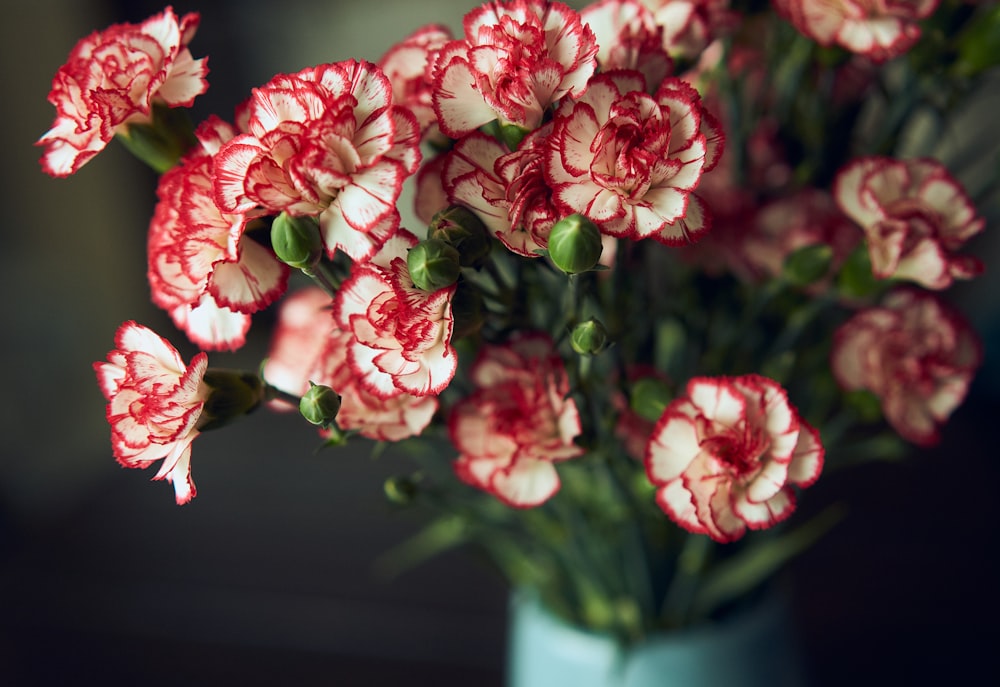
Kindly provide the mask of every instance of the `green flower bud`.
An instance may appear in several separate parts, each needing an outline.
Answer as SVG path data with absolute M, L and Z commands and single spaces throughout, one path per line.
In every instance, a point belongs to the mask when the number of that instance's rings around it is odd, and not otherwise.
M 321 259 L 323 251 L 323 245 L 317 221 L 313 218 L 307 217 L 293 217 L 283 212 L 274 219 L 271 228 L 271 239 L 272 247 L 278 259 L 295 268 L 307 270 L 313 268 Z
M 209 368 L 203 378 L 203 383 L 211 389 L 198 422 L 198 430 L 205 431 L 223 426 L 256 409 L 264 399 L 265 389 L 263 382 L 257 374 L 243 371 Z
M 574 274 L 588 271 L 598 264 L 603 248 L 600 232 L 594 223 L 582 215 L 575 214 L 562 219 L 553 226 L 548 239 L 548 249 L 550 257 L 557 267 L 568 274 Z
M 310 383 L 310 388 L 300 400 L 299 411 L 306 420 L 315 425 L 326 426 L 333 422 L 340 408 L 340 396 L 328 386 L 314 384 Z
M 489 253 L 492 245 L 486 227 L 476 214 L 462 206 L 454 205 L 439 212 L 433 217 L 428 228 L 428 238 L 441 240 L 452 246 L 458 251 L 460 258 L 459 262 L 462 267 L 480 267 Z
M 418 493 L 418 487 L 416 483 L 412 478 L 405 476 L 395 476 L 387 479 L 384 484 L 384 492 L 388 500 L 393 503 L 400 505 L 406 505 L 412 502 Z
M 595 355 L 599 353 L 607 346 L 607 332 L 603 323 L 598 320 L 592 318 L 584 322 L 577 324 L 571 332 L 570 342 L 573 350 L 582 355 Z
M 783 276 L 794 286 L 803 287 L 811 285 L 823 278 L 829 271 L 833 257 L 833 250 L 828 244 L 815 244 L 805 246 L 791 253 L 786 259 L 783 266 Z
M 638 380 L 631 389 L 630 408 L 644 418 L 655 422 L 661 417 L 672 397 L 669 388 L 666 383 L 658 379 L 650 377 Z
M 474 334 L 480 330 L 484 322 L 483 299 L 478 289 L 468 283 L 463 283 L 458 286 L 452 299 L 453 330 L 451 339 L 456 340 Z
M 439 239 L 427 239 L 408 251 L 407 264 L 411 278 L 417 288 L 427 291 L 435 291 L 450 286 L 456 282 L 460 273 L 460 260 L 458 251 L 452 246 Z

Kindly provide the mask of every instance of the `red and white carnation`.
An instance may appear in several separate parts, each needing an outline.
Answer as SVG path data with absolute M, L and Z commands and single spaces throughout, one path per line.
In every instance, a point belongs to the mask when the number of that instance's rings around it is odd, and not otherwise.
M 261 208 L 272 213 L 284 212 L 297 216 L 318 216 L 325 246 L 331 257 L 338 248 L 355 260 L 366 260 L 398 229 L 399 217 L 396 205 L 404 179 L 418 168 L 420 133 L 414 114 L 393 104 L 392 86 L 380 69 L 371 63 L 351 61 L 316 66 L 290 75 L 278 75 L 265 85 L 254 90 L 248 106 L 247 132 L 226 143 L 215 157 L 215 187 L 217 204 L 224 212 L 239 213 Z
M 655 22 L 663 31 L 663 47 L 670 55 L 687 59 L 695 59 L 715 39 L 737 24 L 740 15 L 730 10 L 730 0 L 642 0 L 643 4 L 651 11 Z
M 715 120 L 703 107 L 699 95 L 690 85 L 676 78 L 666 79 L 653 97 L 646 93 L 644 80 L 638 72 L 623 71 L 595 76 L 581 99 L 561 105 L 556 114 L 545 166 L 546 177 L 554 193 L 553 202 L 563 215 L 578 213 L 587 216 L 607 235 L 623 238 L 641 239 L 651 237 L 671 246 L 695 241 L 709 226 L 708 210 L 694 192 L 703 174 L 715 166 L 722 152 L 723 135 Z
M 432 104 L 433 74 L 438 52 L 453 39 L 449 27 L 431 23 L 415 31 L 406 38 L 389 49 L 378 64 L 392 85 L 394 103 L 409 109 L 414 115 L 424 137 L 433 137 L 437 120 Z
M 148 275 L 154 303 L 170 312 L 175 324 L 203 349 L 235 349 L 243 345 L 251 314 L 265 307 L 278 298 L 286 288 L 289 270 L 271 251 L 244 234 L 248 218 L 246 213 L 226 213 L 216 206 L 212 180 L 213 156 L 224 143 L 236 135 L 235 128 L 213 116 L 196 131 L 200 143 L 182 159 L 181 164 L 161 175 L 157 192 L 159 199 L 148 235 Z
M 288 393 L 301 396 L 309 389 L 310 382 L 328 386 L 340 395 L 341 405 L 336 420 L 341 429 L 358 431 L 362 436 L 381 441 L 397 441 L 420 434 L 430 422 L 438 407 L 438 400 L 432 396 L 417 397 L 402 393 L 387 399 L 376 396 L 359 384 L 348 361 L 348 350 L 353 340 L 352 334 L 339 329 L 332 316 L 331 298 L 319 288 L 310 287 L 298 291 L 283 302 L 263 373 L 269 384 Z
M 508 2 L 489 2 L 467 14 L 463 21 L 465 38 L 447 44 L 438 55 L 434 79 L 433 104 L 441 130 L 447 135 L 456 139 L 494 120 L 532 130 L 541 124 L 544 112 L 554 103 L 567 96 L 579 97 L 594 71 L 597 46 L 593 33 L 581 20 L 577 13 L 562 3 L 545 0 L 512 0 Z
M 48 99 L 58 111 L 52 127 L 35 144 L 47 148 L 41 159 L 43 170 L 53 177 L 65 177 L 77 171 L 130 123 L 149 123 L 153 104 L 159 102 L 171 107 L 190 106 L 195 98 L 207 90 L 207 59 L 193 59 L 188 47 L 199 24 L 199 16 L 192 12 L 178 19 L 170 7 L 139 24 L 117 24 L 80 40 L 73 48 L 67 61 L 56 73 Z
M 957 312 L 934 295 L 923 291 L 905 289 L 891 292 L 880 306 L 861 310 L 835 332 L 831 362 L 834 375 L 842 387 L 848 390 L 867 390 L 879 397 L 885 418 L 902 437 L 918 445 L 933 445 L 939 440 L 939 428 L 962 402 L 982 357 L 981 343 L 974 331 Z
M 467 483 L 492 494 L 508 505 L 523 508 L 541 505 L 558 491 L 560 482 L 554 463 L 580 456 L 584 451 L 572 441 L 581 433 L 581 422 L 575 402 L 568 397 L 569 382 L 561 359 L 546 335 L 524 335 L 504 345 L 484 347 L 469 374 L 477 389 L 473 394 L 454 406 L 448 420 L 449 434 L 460 455 L 454 465 L 456 474 Z
M 101 390 L 107 400 L 107 418 L 110 425 L 113 452 L 119 464 L 131 468 L 146 468 L 159 460 L 163 461 L 153 480 L 165 479 L 173 484 L 177 504 L 187 503 L 197 494 L 190 472 L 191 443 L 199 434 L 198 425 L 209 391 L 203 380 L 207 367 L 207 355 L 199 352 L 186 367 L 175 348 L 164 339 L 145 327 L 130 321 L 120 325 L 115 338 L 116 349 L 107 354 L 107 362 L 93 363 Z
M 747 529 L 765 529 L 789 517 L 797 504 L 792 486 L 807 487 L 817 480 L 823 465 L 824 453 L 817 430 L 801 419 L 780 384 L 756 374 L 737 377 L 695 378 L 688 383 L 685 395 L 671 402 L 656 425 L 646 450 L 645 461 L 648 477 L 657 488 L 657 503 L 677 524 L 693 533 L 706 534 L 719 543 L 732 542 L 742 537 Z
M 581 10 L 581 18 L 593 31 L 599 48 L 596 57 L 600 71 L 605 72 L 615 69 L 628 69 L 642 72 L 648 86 L 655 90 L 672 69 L 673 62 L 663 46 L 663 27 L 658 26 L 652 13 L 640 0 L 601 0 Z
M 526 257 L 539 257 L 535 251 L 548 246 L 548 236 L 553 224 L 562 217 L 551 203 L 552 192 L 545 180 L 543 165 L 550 127 L 546 126 L 528 135 L 516 151 L 511 152 L 494 138 L 477 131 L 458 141 L 447 156 L 441 177 L 449 202 L 462 205 L 474 211 L 491 233 L 513 252 Z
M 775 0 L 773 4 L 776 10 L 793 24 L 798 31 L 824 46 L 838 45 L 852 52 L 865 55 L 874 61 L 881 62 L 905 53 L 920 37 L 919 21 L 930 16 L 938 6 L 939 0 Z
M 386 399 L 405 393 L 417 396 L 437 395 L 449 384 L 457 368 L 457 355 L 450 341 L 454 323 L 451 306 L 456 285 L 429 292 L 417 288 L 410 277 L 407 265 L 407 252 L 418 240 L 406 230 L 400 230 L 368 263 L 355 263 L 349 278 L 344 281 L 335 300 L 334 314 L 339 328 L 354 335 L 349 345 L 348 360 L 353 374 L 361 386 L 380 398 Z
M 975 207 L 961 186 L 938 161 L 930 159 L 902 160 L 873 156 L 855 159 L 839 172 L 834 183 L 835 198 L 843 212 L 862 227 L 867 238 L 873 273 L 876 277 L 910 280 L 932 289 L 942 289 L 951 285 L 954 279 L 968 279 L 982 272 L 983 266 L 978 258 L 954 254 L 968 239 L 982 230 L 985 222 L 976 213 Z

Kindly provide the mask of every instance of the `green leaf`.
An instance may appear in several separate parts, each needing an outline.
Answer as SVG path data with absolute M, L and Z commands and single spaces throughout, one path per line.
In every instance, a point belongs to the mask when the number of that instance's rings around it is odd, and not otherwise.
M 789 561 L 810 547 L 835 526 L 845 516 L 846 508 L 840 504 L 835 504 L 797 528 L 774 537 L 760 539 L 738 554 L 711 569 L 698 589 L 693 606 L 693 615 L 697 618 L 703 617 L 722 604 L 733 600 L 753 590 Z
M 783 269 L 783 274 L 788 281 L 795 286 L 801 287 L 808 286 L 822 279 L 828 273 L 833 257 L 833 250 L 831 246 L 821 243 L 802 247 L 789 255 L 785 261 Z
M 976 17 L 969 21 L 966 29 L 959 36 L 956 42 L 958 57 L 954 67 L 959 76 L 972 77 L 1000 63 L 1000 4 L 985 12 L 985 16 Z
M 861 298 L 872 294 L 880 287 L 872 272 L 870 259 L 866 244 L 862 244 L 851 254 L 845 262 L 838 277 L 838 288 L 841 293 L 850 298 Z

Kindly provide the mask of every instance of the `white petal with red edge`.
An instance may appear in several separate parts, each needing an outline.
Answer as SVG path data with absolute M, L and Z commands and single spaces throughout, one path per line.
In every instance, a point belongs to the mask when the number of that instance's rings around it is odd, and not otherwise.
M 561 485 L 555 468 L 550 462 L 526 458 L 516 459 L 509 471 L 498 471 L 493 475 L 491 485 L 498 497 L 510 505 L 523 508 L 541 505 L 555 494 Z

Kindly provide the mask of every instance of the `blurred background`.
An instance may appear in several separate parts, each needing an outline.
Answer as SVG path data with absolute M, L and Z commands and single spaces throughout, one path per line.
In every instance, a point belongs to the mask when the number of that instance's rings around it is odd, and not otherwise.
M 3 388 L 0 401 L 0 685 L 106 684 L 333 684 L 498 685 L 502 684 L 507 589 L 487 565 L 463 552 L 448 554 L 390 581 L 373 572 L 377 556 L 418 529 L 421 515 L 392 508 L 382 497 L 382 481 L 407 465 L 398 454 L 370 459 L 366 447 L 317 453 L 318 438 L 297 416 L 259 413 L 251 421 L 197 439 L 193 465 L 200 496 L 179 509 L 167 484 L 149 484 L 152 473 L 118 468 L 111 455 L 103 403 L 90 366 L 111 348 L 114 330 L 126 318 L 147 324 L 175 343 L 187 360 L 196 352 L 149 301 L 145 278 L 145 232 L 155 199 L 155 176 L 114 144 L 70 179 L 54 180 L 41 173 L 33 143 L 49 126 L 55 113 L 45 99 L 52 76 L 79 37 L 118 21 L 141 21 L 163 5 L 142 1 L 37 0 L 8 4 L 0 31 L 5 166 L 3 247 L 0 253 Z M 992 423 L 1000 406 L 998 365 L 1000 264 L 994 195 L 989 229 L 972 246 L 992 263 L 984 277 L 953 292 L 987 339 L 987 362 L 968 399 L 946 428 L 942 445 L 900 464 L 871 465 L 820 480 L 801 505 L 805 515 L 840 500 L 851 506 L 844 523 L 792 566 L 787 579 L 811 685 L 951 682 L 992 666 L 993 632 L 998 609 L 994 487 L 1000 480 Z M 307 1 L 174 1 L 176 12 L 199 11 L 203 19 L 191 52 L 209 58 L 211 88 L 192 108 L 196 122 L 213 112 L 229 119 L 234 105 L 276 73 L 353 57 L 373 60 L 416 27 L 435 20 L 456 30 L 473 0 Z M 1000 87 L 986 92 L 955 143 L 972 151 L 998 140 L 990 118 L 1000 104 Z M 247 347 L 238 354 L 210 354 L 213 365 L 255 368 L 266 351 L 267 315 L 256 318 Z

